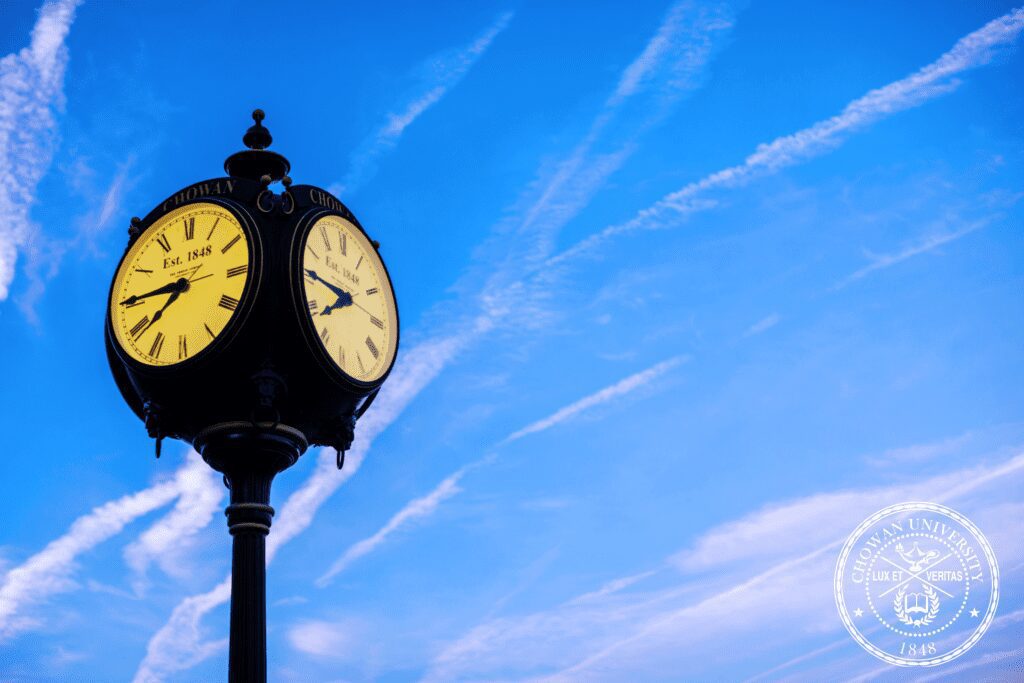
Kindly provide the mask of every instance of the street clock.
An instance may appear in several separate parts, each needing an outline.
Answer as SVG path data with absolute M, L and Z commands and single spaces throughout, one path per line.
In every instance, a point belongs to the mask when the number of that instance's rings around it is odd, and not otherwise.
M 228 175 L 191 184 L 158 203 L 144 218 L 132 218 L 128 245 L 114 275 L 106 307 L 105 341 L 111 371 L 124 399 L 155 439 L 158 458 L 162 438 L 178 438 L 191 444 L 211 466 L 222 473 L 231 495 L 226 517 L 233 540 L 231 630 L 228 673 L 230 682 L 266 681 L 265 542 L 274 512 L 269 502 L 273 476 L 294 464 L 310 444 L 335 447 L 339 469 L 353 440 L 356 421 L 367 409 L 394 366 L 399 342 L 399 316 L 392 283 L 379 249 L 349 209 L 328 191 L 312 185 L 292 185 L 288 159 L 266 149 L 272 140 L 259 109 L 243 140 L 248 149 L 232 154 L 223 164 Z

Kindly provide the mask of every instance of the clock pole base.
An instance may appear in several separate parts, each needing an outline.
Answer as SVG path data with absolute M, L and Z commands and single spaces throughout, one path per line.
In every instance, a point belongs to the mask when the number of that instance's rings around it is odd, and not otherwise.
M 269 504 L 271 484 L 276 474 L 294 464 L 308 446 L 305 436 L 293 428 L 273 423 L 230 422 L 212 426 L 195 435 L 194 446 L 210 466 L 223 473 L 230 492 L 230 503 L 225 511 L 229 530 L 233 538 L 229 665 L 229 683 L 262 683 L 267 679 L 266 648 L 266 537 L 269 532 L 274 511 Z

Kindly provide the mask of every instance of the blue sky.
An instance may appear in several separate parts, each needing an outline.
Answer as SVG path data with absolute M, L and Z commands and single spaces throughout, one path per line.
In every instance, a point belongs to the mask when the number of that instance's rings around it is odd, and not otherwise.
M 861 650 L 842 628 L 830 590 L 839 544 L 870 512 L 907 499 L 942 502 L 966 514 L 988 535 L 1001 564 L 1003 593 L 997 619 L 982 641 L 962 658 L 917 678 L 1010 677 L 1023 665 L 1024 289 L 1021 11 L 1006 3 L 468 3 L 463 5 L 99 3 L 4 3 L 0 41 L 0 405 L 6 443 L 0 466 L 0 677 L 5 680 L 158 681 L 217 680 L 226 669 L 228 543 L 221 482 L 184 444 L 166 444 L 161 460 L 110 379 L 102 346 L 102 311 L 129 221 L 187 183 L 217 175 L 259 105 L 296 182 L 334 188 L 383 247 L 404 322 L 398 365 L 360 427 L 343 473 L 333 468 L 333 452 L 310 451 L 275 482 L 268 573 L 269 659 L 274 681 L 912 679 Z

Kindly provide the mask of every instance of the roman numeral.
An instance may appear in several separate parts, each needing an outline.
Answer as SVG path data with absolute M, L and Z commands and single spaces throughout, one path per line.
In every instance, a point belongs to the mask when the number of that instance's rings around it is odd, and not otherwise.
M 208 242 L 211 238 L 219 221 L 219 217 L 218 216 L 215 220 L 213 225 L 212 225 L 207 237 L 206 239 Z
M 184 229 L 184 240 L 191 240 L 194 238 L 195 226 L 195 217 L 191 217 L 183 219 Z
M 171 252 L 171 247 L 168 239 L 166 234 L 162 234 L 156 238 L 157 243 L 161 246 L 165 253 Z
M 357 362 L 359 367 L 360 373 L 365 373 L 365 367 L 362 360 L 361 361 L 361 357 L 357 352 Z
M 339 366 L 344 367 L 345 363 L 345 354 L 344 349 L 340 344 L 338 348 L 339 356 Z
M 365 340 L 366 345 L 375 359 L 379 357 L 379 351 L 374 343 L 369 336 Z
M 241 239 L 241 235 L 237 235 L 227 243 L 222 249 L 222 254 L 227 252 L 236 243 Z
M 232 277 L 244 274 L 247 272 L 247 265 L 242 265 L 227 269 L 227 277 Z
M 159 356 L 162 349 L 163 344 L 164 340 L 164 336 L 162 332 L 157 332 L 156 336 L 152 345 L 149 352 L 150 356 L 155 358 Z
M 218 305 L 228 310 L 234 311 L 237 307 L 240 301 L 236 299 L 225 294 L 223 294 L 220 299 Z
M 320 336 L 324 343 L 327 344 L 330 336 L 329 331 L 325 326 L 320 332 Z
M 343 232 L 340 236 L 340 243 L 342 255 L 347 255 L 347 236 Z
M 378 327 L 380 329 L 384 329 L 384 322 L 372 315 L 370 317 L 371 323 Z
M 211 339 L 215 337 L 214 333 L 206 323 L 204 323 L 204 327 L 208 333 L 211 338 Z
M 312 254 L 315 259 L 319 261 L 320 259 L 319 255 L 312 249 L 312 247 L 307 245 L 307 250 Z
M 358 270 L 359 266 L 361 263 L 363 259 L 363 255 L 360 255 L 360 256 L 354 269 L 357 270 Z
M 309 313 L 316 313 L 318 309 L 318 302 L 315 300 L 310 300 L 307 302 Z
M 319 230 L 320 234 L 323 241 L 325 251 L 330 251 L 331 248 L 328 236 L 324 226 L 320 225 Z
M 179 360 L 188 357 L 187 340 L 187 335 L 179 335 L 178 340 L 178 356 Z
M 148 316 L 145 316 L 140 320 L 131 328 L 130 333 L 133 338 L 137 338 L 147 327 L 149 323 L 149 319 Z
M 152 270 L 140 268 L 134 268 L 135 272 L 145 273 L 148 274 L 152 274 L 153 272 Z
M 366 295 L 372 295 L 378 293 L 379 289 L 375 287 L 366 290 Z

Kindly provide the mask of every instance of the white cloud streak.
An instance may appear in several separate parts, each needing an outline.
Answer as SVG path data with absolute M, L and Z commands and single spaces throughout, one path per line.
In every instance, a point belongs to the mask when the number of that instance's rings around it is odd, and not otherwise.
M 708 64 L 731 30 L 734 21 L 732 8 L 726 3 L 695 4 L 681 1 L 671 6 L 653 36 L 638 55 L 623 71 L 617 85 L 592 122 L 586 134 L 569 155 L 556 164 L 553 172 L 537 179 L 532 186 L 524 209 L 502 233 L 510 229 L 527 239 L 516 240 L 528 253 L 508 253 L 508 239 L 500 240 L 500 250 L 506 253 L 505 264 L 525 264 L 526 267 L 507 267 L 490 279 L 481 296 L 487 305 L 507 311 L 517 309 L 527 311 L 525 318 L 534 315 L 524 303 L 525 291 L 520 281 L 529 267 L 537 265 L 550 256 L 557 232 L 576 216 L 632 154 L 640 137 L 664 118 L 681 98 L 701 85 Z M 611 150 L 595 152 L 613 123 L 624 117 L 628 105 L 640 113 L 613 143 L 604 143 Z
M 833 287 L 834 290 L 842 288 L 874 272 L 891 267 L 911 258 L 931 251 L 945 244 L 955 241 L 984 227 L 989 223 L 989 219 L 982 219 L 968 224 L 960 229 L 930 236 L 894 254 L 869 255 L 871 263 L 848 276 Z
M 743 163 L 715 172 L 666 196 L 625 223 L 607 227 L 548 260 L 547 266 L 559 263 L 591 251 L 613 237 L 627 232 L 672 227 L 692 213 L 714 205 L 699 197 L 710 190 L 740 186 L 754 179 L 802 162 L 838 147 L 849 134 L 894 114 L 920 105 L 936 97 L 953 91 L 961 84 L 957 77 L 964 72 L 990 63 L 997 49 L 1014 43 L 1024 26 L 1024 9 L 1015 9 L 962 38 L 951 49 L 936 60 L 907 77 L 872 91 L 848 104 L 841 113 L 797 132 L 760 145 Z
M 336 194 L 353 191 L 372 176 L 376 169 L 377 161 L 382 154 L 395 147 L 405 130 L 423 113 L 442 99 L 446 93 L 457 85 L 488 49 L 496 37 L 506 28 L 513 18 L 512 11 L 501 15 L 469 44 L 451 54 L 446 54 L 433 58 L 428 64 L 430 74 L 421 85 L 418 93 L 397 112 L 390 113 L 385 123 L 359 145 L 351 158 L 350 169 L 342 182 L 329 188 Z
M 401 353 L 395 368 L 369 412 L 360 421 L 355 442 L 346 459 L 345 469 L 340 473 L 335 468 L 333 450 L 321 451 L 315 473 L 282 505 L 268 540 L 268 563 L 283 545 L 307 529 L 319 508 L 346 480 L 355 474 L 374 440 L 430 382 L 434 380 L 461 352 L 511 315 L 510 297 L 523 288 L 514 284 L 526 271 L 520 259 L 499 260 L 487 268 L 494 273 L 476 298 L 481 310 L 475 319 L 451 334 L 435 337 Z M 200 620 L 211 610 L 230 599 L 230 581 L 206 593 L 188 598 L 176 607 L 170 619 L 151 639 L 135 677 L 137 683 L 154 681 L 191 667 L 219 650 L 202 640 Z M 586 163 L 591 143 L 585 140 L 563 164 L 557 183 L 549 185 L 523 214 L 522 231 L 529 231 L 534 238 L 552 233 L 583 208 L 614 166 L 604 166 L 598 158 L 594 164 Z M 674 39 L 694 39 L 693 51 L 658 50 L 656 55 L 690 55 L 667 70 L 676 83 L 683 84 L 688 76 L 695 80 L 712 52 L 702 31 L 719 31 L 728 25 L 705 17 Z M 624 89 L 621 84 L 609 101 L 609 106 L 620 106 L 626 98 L 648 86 L 658 62 L 646 47 L 643 68 L 631 66 L 638 75 L 635 84 Z M 610 113 L 605 107 L 593 125 L 588 138 L 596 139 Z M 543 206 L 558 218 L 540 222 L 531 221 L 530 215 L 539 215 Z M 394 130 L 403 130 L 410 122 L 399 121 Z M 484 42 L 476 41 L 480 53 L 493 37 Z M 604 169 L 594 174 L 592 167 Z
M 391 535 L 415 521 L 433 515 L 442 503 L 462 491 L 459 482 L 471 466 L 466 466 L 446 478 L 436 487 L 426 495 L 412 500 L 393 516 L 383 527 L 370 537 L 361 540 L 349 547 L 315 583 L 320 588 L 327 586 L 334 577 L 360 558 L 372 552 L 387 541 Z
M 161 569 L 170 576 L 185 577 L 191 572 L 186 556 L 191 541 L 198 532 L 207 527 L 223 507 L 225 489 L 219 475 L 203 461 L 194 450 L 187 454 L 186 465 L 176 472 L 175 484 L 179 493 L 178 501 L 170 512 L 156 522 L 124 549 L 125 562 L 137 573 L 134 583 L 136 594 L 142 594 L 147 586 L 145 575 L 150 564 L 156 562 Z
M 352 622 L 337 623 L 315 620 L 300 622 L 289 629 L 287 636 L 290 643 L 295 650 L 313 656 L 332 659 L 344 659 L 358 654 L 353 631 L 357 630 Z
M 872 512 L 894 502 L 909 500 L 957 501 L 977 522 L 1020 519 L 1001 506 L 1004 500 L 1015 500 L 1024 466 L 1024 454 L 994 465 L 964 469 L 903 485 L 826 493 L 771 506 L 710 530 L 692 546 L 668 561 L 682 572 L 676 583 L 653 591 L 620 591 L 650 575 L 650 571 L 606 583 L 605 587 L 542 612 L 485 621 L 441 651 L 426 680 L 514 678 L 553 681 L 647 679 L 669 671 L 687 671 L 690 677 L 716 678 L 716 665 L 733 672 L 745 658 L 770 655 L 774 648 L 787 648 L 803 637 L 841 630 L 832 599 L 832 575 L 836 552 L 851 529 Z M 1001 562 L 1022 554 L 1014 543 L 1022 525 L 1002 522 L 1005 528 L 988 534 L 991 543 L 1002 551 Z M 767 630 L 759 619 L 736 619 L 740 604 L 745 614 L 772 614 L 773 628 Z M 747 642 L 743 655 L 722 649 L 725 642 Z M 750 576 L 749 568 L 768 568 Z
M 773 313 L 750 326 L 744 333 L 744 337 L 754 336 L 762 333 L 772 328 L 780 322 L 781 317 L 778 313 Z
M 267 559 L 268 565 L 282 546 L 305 530 L 312 522 L 318 509 L 340 486 L 357 473 L 374 438 L 394 420 L 408 404 L 475 336 L 487 328 L 482 323 L 462 334 L 425 342 L 402 354 L 371 410 L 360 421 L 355 442 L 346 457 L 345 467 L 340 473 L 336 468 L 334 450 L 324 448 L 319 452 L 315 471 L 300 488 L 291 494 L 279 511 L 267 542 Z M 201 623 L 203 616 L 230 600 L 230 576 L 208 592 L 188 597 L 175 607 L 167 623 L 154 634 L 147 645 L 147 651 L 133 679 L 137 683 L 149 683 L 163 680 L 173 673 L 191 668 L 222 649 L 226 641 L 207 642 Z
M 605 403 L 643 387 L 686 360 L 686 357 L 680 356 L 662 362 L 591 394 L 564 407 L 547 417 L 530 424 L 506 437 L 502 443 L 510 443 L 530 434 L 537 433 L 551 428 L 564 422 L 589 409 Z
M 48 544 L 44 549 L 7 573 L 0 588 L 0 641 L 7 640 L 18 633 L 37 624 L 36 620 L 21 616 L 24 608 L 42 601 L 51 595 L 73 589 L 76 585 L 71 576 L 76 568 L 76 561 L 79 556 L 122 531 L 127 524 L 144 515 L 167 504 L 180 494 L 179 481 L 175 479 L 148 488 L 102 505 L 76 520 L 64 535 Z
M 34 26 L 29 46 L 0 60 L 0 213 L 5 217 L 0 226 L 0 301 L 6 299 L 14 274 L 19 251 L 37 230 L 30 216 L 37 186 L 49 168 L 57 143 L 56 113 L 63 107 L 63 86 L 68 54 L 65 43 L 80 0 L 56 0 L 44 3 Z

